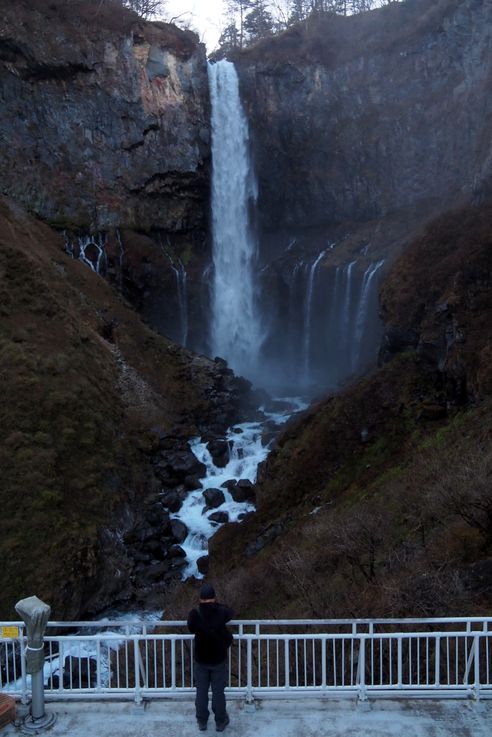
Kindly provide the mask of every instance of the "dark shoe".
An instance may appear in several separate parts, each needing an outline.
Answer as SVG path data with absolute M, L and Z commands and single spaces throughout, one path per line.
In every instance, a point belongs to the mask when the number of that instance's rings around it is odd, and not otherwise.
M 228 715 L 226 715 L 225 721 L 216 724 L 216 731 L 219 732 L 223 732 L 227 726 L 230 722 Z
M 199 731 L 206 731 L 207 729 L 207 722 L 199 721 L 197 721 Z

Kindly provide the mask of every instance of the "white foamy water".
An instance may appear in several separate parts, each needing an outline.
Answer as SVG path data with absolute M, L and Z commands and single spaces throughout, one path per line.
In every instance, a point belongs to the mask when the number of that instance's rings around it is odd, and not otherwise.
M 278 425 L 285 423 L 294 413 L 305 409 L 308 405 L 298 398 L 288 398 L 280 400 L 291 403 L 292 409 L 276 413 L 265 413 L 265 422 L 247 422 L 236 425 L 229 429 L 226 435 L 230 448 L 230 458 L 225 468 L 220 468 L 215 465 L 206 444 L 199 437 L 190 441 L 190 446 L 194 454 L 207 468 L 206 476 L 201 480 L 201 488 L 189 493 L 181 508 L 172 518 L 181 520 L 188 529 L 188 536 L 181 545 L 186 554 L 187 565 L 183 572 L 183 579 L 192 576 L 201 577 L 197 567 L 197 560 L 208 553 L 208 541 L 221 525 L 209 519 L 210 515 L 216 512 L 227 512 L 230 522 L 238 522 L 244 514 L 255 510 L 254 504 L 246 502 L 236 502 L 228 490 L 221 485 L 228 481 L 246 479 L 254 483 L 256 479 L 258 465 L 265 460 L 270 451 L 270 444 L 263 445 L 261 438 L 266 422 L 271 421 Z M 224 503 L 214 509 L 207 509 L 203 491 L 217 487 L 223 492 L 225 499 Z
M 257 251 L 257 245 L 250 219 L 250 209 L 255 207 L 257 196 L 257 188 L 250 157 L 248 124 L 241 105 L 238 78 L 234 65 L 224 60 L 209 66 L 209 80 L 212 110 L 212 201 L 213 267 L 211 341 L 213 354 L 225 358 L 235 372 L 253 378 L 258 366 L 258 355 L 262 340 L 260 322 L 256 305 L 254 271 Z

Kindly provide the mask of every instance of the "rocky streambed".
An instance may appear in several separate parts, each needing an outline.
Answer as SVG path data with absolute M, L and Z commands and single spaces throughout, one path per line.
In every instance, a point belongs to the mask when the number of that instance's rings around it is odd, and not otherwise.
M 124 539 L 129 555 L 133 558 L 135 587 L 140 594 L 139 600 L 150 602 L 170 580 L 178 578 L 201 577 L 208 572 L 208 541 L 223 524 L 238 523 L 255 510 L 255 484 L 258 466 L 266 458 L 281 427 L 295 413 L 305 408 L 306 404 L 299 397 L 272 401 L 265 407 L 261 407 L 252 421 L 233 424 L 221 435 L 212 433 L 189 440 L 162 433 L 159 439 L 159 449 L 154 458 L 154 472 L 162 485 L 161 490 L 151 499 L 139 524 L 126 534 Z

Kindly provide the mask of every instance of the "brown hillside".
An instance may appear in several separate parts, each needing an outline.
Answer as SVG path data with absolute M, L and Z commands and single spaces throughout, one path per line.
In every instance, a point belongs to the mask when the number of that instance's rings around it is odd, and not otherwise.
M 2 509 L 0 528 L 0 555 L 3 567 L 0 612 L 6 618 L 19 598 L 35 593 L 53 605 L 54 617 L 78 617 L 88 607 L 97 610 L 130 590 L 131 565 L 118 541 L 160 488 L 152 472 L 152 454 L 159 442 L 151 427 L 184 438 L 200 432 L 214 415 L 218 378 L 214 363 L 180 348 L 150 330 L 101 277 L 63 252 L 63 237 L 29 216 L 9 200 L 0 201 L 0 501 Z

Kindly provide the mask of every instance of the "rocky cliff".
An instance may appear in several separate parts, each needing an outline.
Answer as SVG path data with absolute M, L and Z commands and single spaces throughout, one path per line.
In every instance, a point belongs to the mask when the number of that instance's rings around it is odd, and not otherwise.
M 188 270 L 190 328 L 190 342 L 197 348 L 205 330 L 202 318 L 202 272 L 206 251 L 210 166 L 209 101 L 205 49 L 194 34 L 164 23 L 147 23 L 117 3 L 91 0 L 16 2 L 0 2 L 0 123 L 2 154 L 0 158 L 1 191 L 53 226 L 67 231 L 74 256 L 80 257 L 79 238 L 95 235 L 104 255 L 93 245 L 87 249 L 86 262 L 110 280 L 159 331 L 180 341 L 183 331 L 180 319 L 178 271 Z
M 182 232 L 204 227 L 208 187 L 209 122 L 205 51 L 195 35 L 165 24 L 146 24 L 130 11 L 95 2 L 3 2 L 0 32 L 1 115 L 2 145 L 1 176 L 2 190 L 48 222 L 95 231 L 118 227 Z
M 398 210 L 441 211 L 461 200 L 478 200 L 491 190 L 492 152 L 490 139 L 492 67 L 490 52 L 492 40 L 492 7 L 487 0 L 409 0 L 356 16 L 316 16 L 276 38 L 247 50 L 236 59 L 241 79 L 243 96 L 251 123 L 260 188 L 259 215 L 263 229 L 310 229 L 342 222 L 379 220 Z

